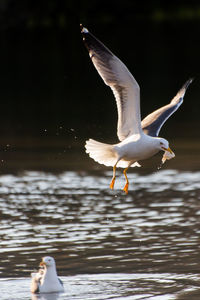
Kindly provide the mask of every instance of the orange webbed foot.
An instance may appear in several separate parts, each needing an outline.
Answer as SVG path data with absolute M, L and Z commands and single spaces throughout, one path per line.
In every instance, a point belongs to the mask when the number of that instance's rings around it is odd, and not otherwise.
M 128 193 L 128 191 L 129 183 L 126 183 L 123 189 L 123 190 L 127 195 Z
M 115 177 L 113 177 L 111 182 L 110 185 L 110 189 L 112 189 L 113 191 L 115 182 Z

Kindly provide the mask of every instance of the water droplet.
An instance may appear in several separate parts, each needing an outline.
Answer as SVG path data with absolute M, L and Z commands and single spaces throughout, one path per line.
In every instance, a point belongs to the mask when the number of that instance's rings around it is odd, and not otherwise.
M 158 167 L 157 169 L 160 170 L 162 168 L 163 164 L 162 162 Z

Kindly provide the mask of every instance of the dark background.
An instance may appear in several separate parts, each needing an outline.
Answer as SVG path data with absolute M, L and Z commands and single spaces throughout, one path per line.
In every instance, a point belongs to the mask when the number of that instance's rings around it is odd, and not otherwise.
M 183 105 L 162 129 L 161 135 L 168 138 L 173 136 L 185 138 L 192 137 L 199 139 L 200 135 L 199 131 L 200 59 L 200 1 L 135 1 L 131 0 L 115 1 L 74 1 L 50 0 L 46 1 L 18 0 L 0 0 L 0 133 L 4 146 L 8 144 L 14 147 L 18 144 L 25 145 L 29 142 L 34 148 L 34 143 L 40 144 L 44 140 L 50 143 L 59 143 L 61 139 L 70 144 L 74 139 L 82 145 L 87 138 L 91 137 L 109 142 L 116 141 L 116 132 L 117 112 L 114 98 L 111 91 L 103 82 L 94 68 L 81 39 L 79 25 L 81 23 L 110 48 L 128 67 L 140 85 L 141 91 L 141 107 L 143 117 L 160 106 L 168 103 L 185 81 L 191 77 L 196 78 L 186 93 L 185 101 Z

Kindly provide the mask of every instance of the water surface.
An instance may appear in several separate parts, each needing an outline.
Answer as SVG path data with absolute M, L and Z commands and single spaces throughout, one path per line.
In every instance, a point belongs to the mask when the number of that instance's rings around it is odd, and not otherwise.
M 38 265 L 42 256 L 49 255 L 55 257 L 59 274 L 64 281 L 65 293 L 54 297 L 60 299 L 177 299 L 181 295 L 200 291 L 199 275 L 200 231 L 200 172 L 196 171 L 190 172 L 165 169 L 147 174 L 129 172 L 130 186 L 130 191 L 127 197 L 121 190 L 125 180 L 119 171 L 116 183 L 116 189 L 112 191 L 108 189 L 109 183 L 113 173 L 109 171 L 78 172 L 72 171 L 57 174 L 35 171 L 28 171 L 17 174 L 5 174 L 0 176 L 0 257 L 1 261 L 0 272 L 0 292 L 3 299 L 32 299 L 29 291 L 30 281 L 29 275 Z

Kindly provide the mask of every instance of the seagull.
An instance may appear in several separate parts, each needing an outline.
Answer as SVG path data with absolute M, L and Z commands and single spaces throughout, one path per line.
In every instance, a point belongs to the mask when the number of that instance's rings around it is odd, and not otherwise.
M 179 107 L 182 103 L 187 88 L 193 80 L 192 78 L 187 81 L 172 100 L 170 103 L 156 110 L 150 114 L 141 121 L 140 104 L 140 88 L 133 76 L 121 60 L 114 55 L 110 50 L 81 24 L 81 32 L 84 43 L 89 52 L 89 55 L 97 71 L 103 80 L 105 84 L 109 86 L 113 92 L 117 105 L 118 115 L 117 134 L 120 142 L 112 145 L 103 143 L 90 139 L 85 143 L 86 153 L 98 163 L 113 167 L 113 176 L 109 187 L 113 190 L 116 176 L 116 167 L 124 168 L 123 172 L 126 181 L 123 190 L 128 195 L 129 180 L 128 182 L 127 171 L 129 167 L 141 166 L 138 161 L 148 159 L 160 151 L 164 151 L 163 162 L 167 159 L 172 159 L 175 155 L 169 146 L 169 142 L 165 139 L 158 136 L 161 128 L 165 122 Z
M 47 257 L 43 257 L 41 262 L 40 263 L 40 268 L 38 272 L 36 273 L 32 273 L 31 290 L 32 293 L 48 293 L 63 292 L 64 290 L 63 284 L 62 282 L 57 275 L 56 266 L 54 258 L 49 256 L 45 256 Z

